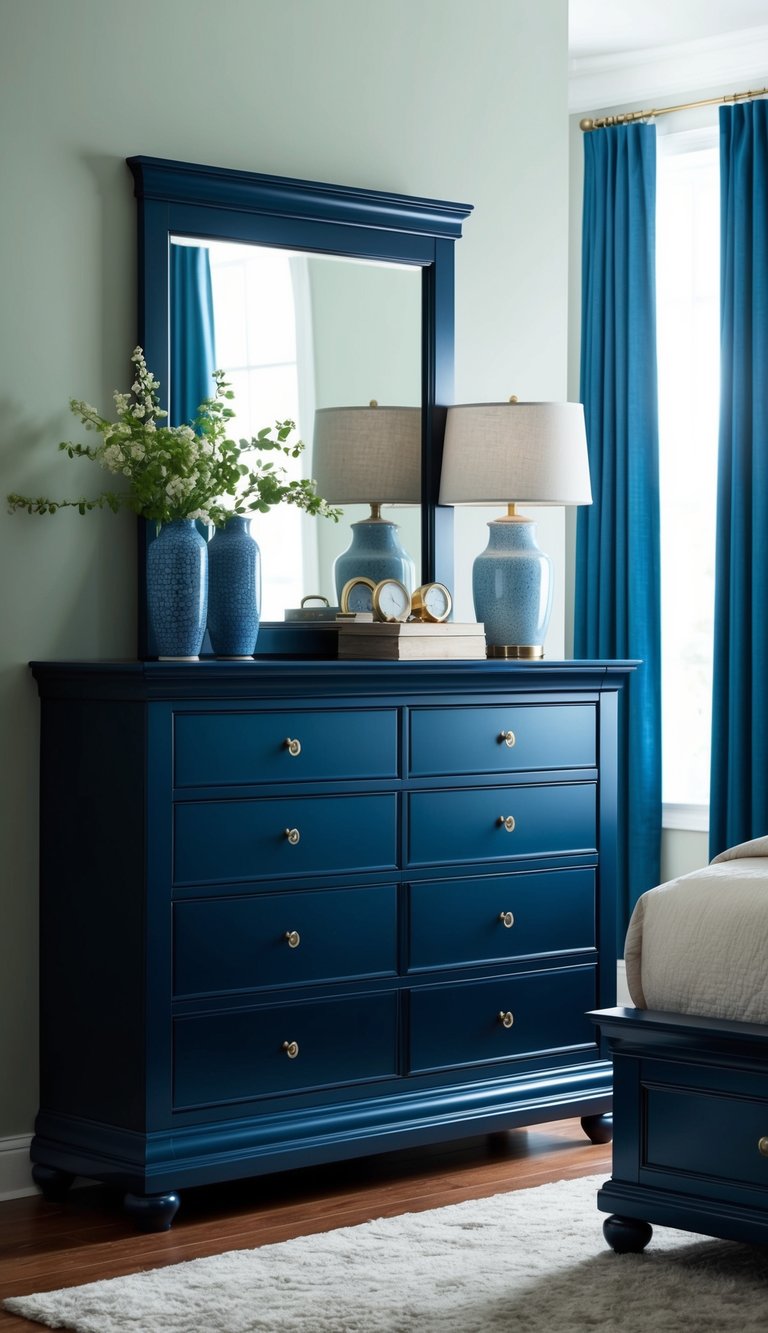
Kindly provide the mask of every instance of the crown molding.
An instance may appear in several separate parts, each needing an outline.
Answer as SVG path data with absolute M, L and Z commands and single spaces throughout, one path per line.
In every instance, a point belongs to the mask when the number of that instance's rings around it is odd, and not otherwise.
M 726 91 L 739 92 L 768 85 L 768 24 L 683 43 L 605 55 L 574 58 L 569 63 L 569 113 L 582 115 L 652 99 L 681 97 L 699 90 L 722 88 Z

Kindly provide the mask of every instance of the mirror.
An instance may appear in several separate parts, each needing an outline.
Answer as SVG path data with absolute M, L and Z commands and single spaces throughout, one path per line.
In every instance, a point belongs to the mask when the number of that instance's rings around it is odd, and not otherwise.
M 315 408 L 367 405 L 372 400 L 422 410 L 421 505 L 385 510 L 382 516 L 398 523 L 402 542 L 415 562 L 417 581 L 436 579 L 452 586 L 452 510 L 437 507 L 444 413 L 453 396 L 453 248 L 469 206 L 137 157 L 127 160 L 134 178 L 139 218 L 139 340 L 166 397 L 171 393 L 170 258 L 172 245 L 197 245 L 208 250 L 219 312 L 216 322 L 216 364 L 227 372 L 235 392 L 236 434 L 249 436 L 278 419 L 295 419 L 307 448 L 297 465 L 312 474 L 311 436 Z M 265 572 L 265 597 L 257 654 L 336 655 L 326 632 L 283 619 L 286 607 L 297 607 L 300 596 L 319 593 L 336 602 L 332 571 L 335 556 L 349 545 L 349 524 L 367 515 L 368 507 L 345 505 L 341 523 L 309 518 L 285 505 L 253 521 Z M 146 625 L 143 564 L 152 533 L 141 531 L 139 545 L 139 657 L 154 656 Z M 250 283 L 253 306 L 270 304 L 269 318 L 247 318 Z M 279 521 L 286 518 L 300 525 L 292 538 Z

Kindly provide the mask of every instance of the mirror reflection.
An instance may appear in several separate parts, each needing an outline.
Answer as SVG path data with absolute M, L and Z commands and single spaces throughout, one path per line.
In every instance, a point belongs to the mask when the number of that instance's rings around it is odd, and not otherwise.
M 297 476 L 314 477 L 313 441 L 316 413 L 327 409 L 393 405 L 418 411 L 421 405 L 421 273 L 418 267 L 291 251 L 287 249 L 177 236 L 171 238 L 171 275 L 178 273 L 177 260 L 195 261 L 197 287 L 204 293 L 203 359 L 213 358 L 209 367 L 223 370 L 234 392 L 232 433 L 236 438 L 252 436 L 278 420 L 292 419 L 306 448 L 297 460 L 285 460 Z M 352 524 L 371 518 L 370 505 L 383 497 L 370 496 L 367 503 L 345 503 L 352 491 L 330 496 L 318 486 L 325 499 L 344 508 L 340 524 L 310 517 L 287 504 L 252 519 L 251 529 L 262 552 L 262 621 L 280 621 L 308 595 L 319 594 L 333 606 L 339 604 L 333 563 L 350 545 Z M 194 326 L 200 315 L 179 306 L 172 276 L 172 417 L 186 420 L 210 389 L 199 392 L 199 381 L 180 394 L 190 361 L 198 366 L 201 329 Z M 414 580 L 420 582 L 420 506 L 384 504 L 381 517 L 397 524 L 401 543 L 415 561 Z M 343 477 L 343 465 L 330 471 Z

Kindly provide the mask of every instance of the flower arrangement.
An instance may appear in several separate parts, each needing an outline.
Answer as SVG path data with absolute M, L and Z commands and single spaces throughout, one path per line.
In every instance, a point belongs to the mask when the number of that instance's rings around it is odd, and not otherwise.
M 131 356 L 136 375 L 130 394 L 114 392 L 117 422 L 110 422 L 88 403 L 71 398 L 70 408 L 88 430 L 95 430 L 102 438 L 98 445 L 63 442 L 58 446 L 71 458 L 86 457 L 128 483 L 128 489 L 106 490 L 96 497 L 62 501 L 11 494 L 7 497 L 10 511 L 25 509 L 28 513 L 51 514 L 64 507 L 76 507 L 81 515 L 92 509 L 107 507 L 114 512 L 126 507 L 144 518 L 164 524 L 182 518 L 224 526 L 231 516 L 263 512 L 283 502 L 293 504 L 311 514 L 338 520 L 341 510 L 332 508 L 317 493 L 312 479 L 290 480 L 282 467 L 269 460 L 243 462 L 243 455 L 272 451 L 294 459 L 305 449 L 302 441 L 288 442 L 295 423 L 286 420 L 259 431 L 257 437 L 236 441 L 228 437 L 228 425 L 235 412 L 226 404 L 235 397 L 222 371 L 214 371 L 215 393 L 201 404 L 192 425 L 169 426 L 162 423 L 167 413 L 161 409 L 157 393 L 159 383 L 148 369 L 141 346 Z

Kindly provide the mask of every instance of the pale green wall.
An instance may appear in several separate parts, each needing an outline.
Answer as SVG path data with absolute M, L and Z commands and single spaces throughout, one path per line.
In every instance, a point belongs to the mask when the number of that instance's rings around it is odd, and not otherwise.
M 11 490 L 64 493 L 98 488 L 100 478 L 54 452 L 74 424 L 66 408 L 71 394 L 108 408 L 113 388 L 128 388 L 128 358 L 135 341 L 135 207 L 125 157 L 142 154 L 464 201 L 476 206 L 457 248 L 457 395 L 460 401 L 499 397 L 562 398 L 565 390 L 568 163 L 566 0 L 321 0 L 0 0 L 0 176 L 3 202 L 0 211 L 0 447 L 2 495 Z M 36 1104 L 37 703 L 27 660 L 133 655 L 135 638 L 134 531 L 130 519 L 108 515 L 11 516 L 0 512 L 2 752 L 0 954 L 0 1138 L 29 1133 Z M 552 539 L 562 531 L 555 514 Z

